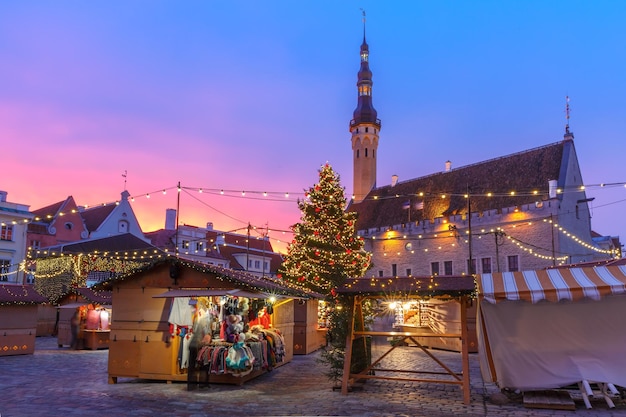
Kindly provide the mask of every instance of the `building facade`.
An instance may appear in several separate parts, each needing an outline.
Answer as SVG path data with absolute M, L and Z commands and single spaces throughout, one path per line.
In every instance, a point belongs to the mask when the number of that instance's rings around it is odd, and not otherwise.
M 622 257 L 618 250 L 596 244 L 600 239 L 592 235 L 589 205 L 574 144 L 574 136 L 567 125 L 563 140 L 537 148 L 453 169 L 450 161 L 446 162 L 445 170 L 406 181 L 399 181 L 395 175 L 390 185 L 376 187 L 376 154 L 381 124 L 373 107 L 371 89 L 372 74 L 369 68 L 369 48 L 364 38 L 361 48 L 361 66 L 358 76 L 358 102 L 350 124 L 354 166 L 354 196 L 347 209 L 358 213 L 357 233 L 365 239 L 365 249 L 372 253 L 372 265 L 366 276 L 386 277 L 393 276 L 456 275 L 537 269 L 567 264 Z
M 14 203 L 7 201 L 8 192 L 0 191 L 0 281 L 8 283 L 21 284 L 25 284 L 24 263 L 26 252 L 27 230 L 28 224 L 33 218 L 33 214 L 29 212 L 29 206 L 24 204 Z

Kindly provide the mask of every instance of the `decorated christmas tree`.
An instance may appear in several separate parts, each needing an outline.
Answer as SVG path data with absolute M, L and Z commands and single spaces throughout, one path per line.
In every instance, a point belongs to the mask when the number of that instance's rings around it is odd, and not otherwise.
M 292 284 L 325 295 L 329 304 L 328 345 L 321 355 L 321 361 L 329 366 L 326 376 L 337 385 L 342 377 L 347 334 L 353 308 L 335 291 L 348 277 L 362 277 L 371 263 L 371 255 L 363 249 L 364 245 L 363 239 L 355 234 L 356 213 L 345 211 L 346 199 L 339 177 L 327 162 L 319 171 L 319 182 L 307 191 L 304 200 L 297 202 L 302 213 L 301 222 L 293 225 L 294 239 L 288 247 L 288 252 L 281 267 L 281 276 Z M 358 353 L 352 357 L 360 360 Z
M 355 234 L 356 213 L 345 211 L 346 201 L 339 177 L 327 162 L 319 171 L 319 181 L 305 193 L 305 199 L 297 202 L 302 214 L 300 222 L 292 226 L 294 238 L 288 248 L 288 252 L 281 267 L 281 277 L 297 285 L 328 296 L 349 277 L 361 277 L 370 265 L 371 255 L 363 249 L 364 244 L 363 239 Z

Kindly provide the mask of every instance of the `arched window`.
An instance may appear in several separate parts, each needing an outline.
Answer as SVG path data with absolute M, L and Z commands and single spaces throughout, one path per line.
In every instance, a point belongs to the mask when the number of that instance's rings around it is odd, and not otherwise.
M 365 155 L 366 159 L 368 155 L 368 150 L 369 149 L 365 148 Z
M 129 225 L 128 221 L 122 220 L 121 219 L 118 223 L 118 232 L 121 233 L 127 233 L 129 229 Z

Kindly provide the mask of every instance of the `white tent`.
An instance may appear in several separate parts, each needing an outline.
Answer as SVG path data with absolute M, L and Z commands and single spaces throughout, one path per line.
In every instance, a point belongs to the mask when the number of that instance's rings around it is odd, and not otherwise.
M 486 274 L 478 276 L 479 304 L 477 322 L 481 370 L 484 381 L 495 382 L 502 388 L 520 389 L 524 391 L 562 387 L 583 381 L 604 382 L 626 387 L 626 266 L 606 266 L 604 267 L 570 268 Z

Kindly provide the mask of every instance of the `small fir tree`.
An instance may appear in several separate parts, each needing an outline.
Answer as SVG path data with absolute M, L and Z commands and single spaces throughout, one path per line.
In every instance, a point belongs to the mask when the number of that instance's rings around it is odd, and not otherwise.
M 305 193 L 305 199 L 297 202 L 302 214 L 301 221 L 291 227 L 295 235 L 281 268 L 281 276 L 297 285 L 325 295 L 330 295 L 331 291 L 339 286 L 349 277 L 361 277 L 369 267 L 371 255 L 363 249 L 364 245 L 363 239 L 355 234 L 356 213 L 345 211 L 346 201 L 339 177 L 327 162 L 319 171 L 319 182 Z

